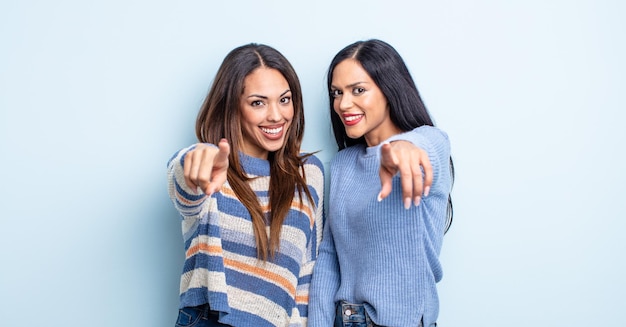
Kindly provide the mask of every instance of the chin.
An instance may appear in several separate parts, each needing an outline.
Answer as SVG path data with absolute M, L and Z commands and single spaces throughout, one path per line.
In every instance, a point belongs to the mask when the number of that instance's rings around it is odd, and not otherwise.
M 348 134 L 350 133 L 346 134 L 349 138 L 354 139 L 358 139 L 364 135 L 360 134 Z
M 284 147 L 284 142 L 282 142 L 278 145 L 274 146 L 270 146 L 263 148 L 267 151 L 270 152 L 274 152 L 278 151 L 282 148 Z

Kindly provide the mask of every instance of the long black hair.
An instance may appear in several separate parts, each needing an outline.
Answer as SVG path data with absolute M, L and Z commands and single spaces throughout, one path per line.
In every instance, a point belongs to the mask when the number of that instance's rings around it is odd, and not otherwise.
M 424 125 L 435 126 L 420 95 L 416 85 L 404 61 L 395 48 L 383 41 L 376 39 L 358 41 L 347 46 L 337 53 L 331 62 L 327 74 L 327 86 L 328 90 L 331 121 L 334 134 L 339 150 L 358 144 L 366 144 L 364 136 L 354 139 L 348 137 L 343 123 L 333 107 L 332 82 L 334 69 L 340 63 L 347 59 L 353 59 L 360 63 L 363 68 L 381 90 L 388 103 L 390 118 L 394 125 L 403 131 L 409 131 Z M 453 209 L 451 196 L 449 194 L 448 203 L 448 217 L 446 222 L 445 231 L 447 232 L 452 223 Z M 452 180 L 454 182 L 454 164 L 450 157 L 450 165 Z

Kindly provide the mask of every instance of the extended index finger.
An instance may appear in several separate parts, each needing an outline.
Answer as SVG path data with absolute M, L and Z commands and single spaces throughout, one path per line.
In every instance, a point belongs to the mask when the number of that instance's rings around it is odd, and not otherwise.
M 210 181 L 204 189 L 205 194 L 210 195 L 219 190 L 227 180 L 227 174 L 229 163 L 229 159 L 230 147 L 226 139 L 222 139 L 218 144 L 218 152 L 213 159 L 213 166 L 211 172 Z
M 219 143 L 218 144 L 218 149 L 219 149 L 218 153 L 214 159 L 214 163 L 213 166 L 216 167 L 223 168 L 224 166 L 228 167 L 228 159 L 230 152 L 230 146 L 227 141 L 226 139 L 221 139 Z

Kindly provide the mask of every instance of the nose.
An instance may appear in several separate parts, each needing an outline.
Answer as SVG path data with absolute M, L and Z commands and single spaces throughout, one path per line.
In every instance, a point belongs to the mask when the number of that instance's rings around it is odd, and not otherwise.
M 267 120 L 273 122 L 278 122 L 282 119 L 282 115 L 279 106 L 275 104 L 270 104 L 268 107 L 267 116 Z
M 344 93 L 339 97 L 334 100 L 336 105 L 336 107 L 337 105 L 339 110 L 346 110 L 351 108 L 353 103 L 350 94 L 346 94 Z

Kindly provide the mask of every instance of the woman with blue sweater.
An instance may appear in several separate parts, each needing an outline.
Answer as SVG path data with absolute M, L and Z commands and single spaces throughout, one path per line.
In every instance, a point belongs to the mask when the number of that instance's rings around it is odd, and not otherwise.
M 330 167 L 330 195 L 327 219 L 312 282 L 309 315 L 309 327 L 355 327 L 386 326 L 401 327 L 436 326 L 439 308 L 436 284 L 443 277 L 439 258 L 443 237 L 451 221 L 451 207 L 450 194 L 454 175 L 450 152 L 450 144 L 446 133 L 435 127 L 421 99 L 416 86 L 403 60 L 393 47 L 379 39 L 355 42 L 342 50 L 332 60 L 328 73 L 328 85 L 332 125 L 339 150 Z M 405 176 L 395 176 L 400 162 L 411 162 L 405 158 L 415 151 L 416 146 L 426 157 L 420 167 L 414 168 L 416 179 Z M 422 170 L 426 176 L 422 185 Z
M 181 216 L 182 232 L 185 248 L 185 258 L 180 284 L 180 302 L 176 327 L 247 326 L 306 326 L 308 313 L 309 285 L 321 238 L 323 219 L 324 172 L 322 163 L 314 155 L 301 153 L 300 148 L 304 130 L 304 117 L 301 87 L 297 75 L 285 57 L 267 45 L 249 44 L 231 50 L 222 63 L 196 120 L 196 134 L 200 142 L 177 152 L 168 163 L 169 195 Z

